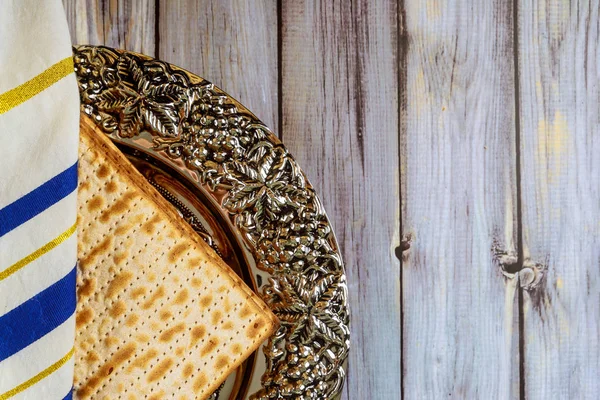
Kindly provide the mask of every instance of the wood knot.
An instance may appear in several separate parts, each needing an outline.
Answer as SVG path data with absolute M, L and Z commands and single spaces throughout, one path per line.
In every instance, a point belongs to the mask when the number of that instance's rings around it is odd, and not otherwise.
M 503 274 L 506 278 L 513 279 L 520 268 L 518 260 L 518 256 L 516 252 L 504 250 L 499 244 L 495 242 L 492 247 L 492 254 L 494 259 L 498 264 Z
M 402 261 L 405 260 L 408 254 L 408 250 L 409 250 L 411 245 L 412 237 L 409 233 L 403 237 L 403 238 L 400 245 L 395 248 L 395 254 L 398 259 Z
M 501 269 L 504 276 L 510 279 L 518 278 L 519 286 L 525 290 L 531 291 L 539 287 L 544 276 L 546 267 L 545 264 L 535 262 L 528 258 L 522 261 L 520 261 L 516 252 L 502 250 L 500 246 L 494 245 L 492 251 L 494 257 Z
M 519 283 L 520 287 L 528 291 L 532 291 L 538 288 L 544 277 L 546 268 L 545 264 L 533 262 L 533 261 L 529 259 L 524 260 L 522 268 L 518 271 Z

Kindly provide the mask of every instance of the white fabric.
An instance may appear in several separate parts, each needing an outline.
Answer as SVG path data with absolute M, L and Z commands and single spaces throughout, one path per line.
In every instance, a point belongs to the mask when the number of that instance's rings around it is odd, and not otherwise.
M 71 350 L 72 344 L 68 343 L 74 341 L 75 336 L 75 332 L 72 328 L 75 321 L 75 316 L 72 316 L 65 322 L 50 333 L 7 360 L 11 360 L 12 367 L 7 363 L 0 363 L 0 375 L 10 379 L 2 379 L 0 382 L 0 393 L 4 393 L 13 388 L 8 382 L 13 381 L 23 382 L 44 370 L 47 366 L 43 358 L 36 356 L 40 353 L 46 353 L 53 358 L 58 360 Z M 68 382 L 68 387 L 61 391 L 62 395 L 61 400 L 72 385 Z M 51 375 L 43 380 L 52 379 Z M 30 388 L 34 389 L 35 385 Z
M 11 203 L 72 165 L 76 160 L 68 149 L 78 148 L 78 135 L 67 134 L 78 130 L 79 118 L 72 118 L 72 110 L 78 110 L 79 98 L 73 96 L 73 89 L 76 85 L 75 75 L 71 74 L 24 103 L 0 116 L 0 131 L 3 136 L 11 137 L 11 140 L 5 140 L 0 147 L 0 171 L 10 171 L 10 176 L 4 176 L 2 184 L 4 190 L 0 191 L 0 208 Z M 48 67 L 61 60 L 53 56 L 48 62 Z M 65 118 L 56 118 L 64 111 L 68 112 Z M 43 71 L 32 71 L 32 77 Z M 5 66 L 0 65 L 0 72 Z
M 31 387 L 24 391 L 14 396 L 11 400 L 36 400 L 57 398 L 64 399 L 71 390 L 71 386 L 70 382 L 73 380 L 74 360 L 72 357 L 67 363 L 49 377 L 43 386 Z
M 74 266 L 63 261 L 76 258 L 77 254 L 77 239 L 76 235 L 72 235 L 61 245 L 32 262 L 18 273 L 13 274 L 0 282 L 0 315 L 4 314 L 8 312 L 59 280 L 72 270 Z M 38 274 L 39 269 L 45 269 L 45 274 Z
M 71 42 L 62 4 L 59 0 L 0 0 L 0 37 L 2 41 L 0 48 L 0 57 L 2 76 L 0 80 L 0 94 L 23 83 L 44 70 L 55 62 L 63 59 L 71 54 Z
M 7 266 L 12 265 L 47 243 L 50 238 L 55 238 L 67 229 L 64 225 L 63 218 L 73 212 L 77 205 L 77 194 L 73 193 L 52 206 L 45 212 L 40 214 L 16 228 L 10 234 L 12 240 L 0 240 L 0 254 L 2 254 L 0 271 Z M 0 280 L 0 293 L 4 293 L 2 289 L 3 281 Z M 3 313 L 0 306 L 0 316 Z M 19 243 L 19 246 L 15 246 L 14 243 Z M 0 305 L 2 301 L 0 298 Z
M 50 312 L 48 320 L 55 319 L 56 323 L 51 326 L 42 315 L 39 326 L 49 326 L 48 330 L 35 336 L 35 329 L 28 330 L 28 342 L 20 345 L 10 337 L 16 318 L 9 319 L 32 304 L 40 310 L 48 309 L 36 301 L 40 293 L 46 293 L 59 282 L 67 282 L 70 296 L 74 295 L 75 285 L 69 274 L 76 265 L 77 238 L 75 234 L 56 239 L 76 223 L 76 189 L 49 203 L 38 214 L 15 225 L 13 215 L 26 213 L 6 212 L 15 204 L 26 204 L 23 200 L 39 187 L 74 165 L 77 160 L 79 121 L 79 96 L 75 77 L 68 59 L 72 54 L 71 42 L 61 0 L 0 0 L 0 136 L 2 140 L 0 147 L 0 399 L 62 400 L 70 394 L 73 380 L 74 357 L 70 356 L 74 345 L 75 325 L 74 311 Z M 6 94 L 17 93 L 19 88 L 48 76 L 47 72 L 58 65 L 68 69 L 40 92 L 18 104 Z M 46 251 L 20 268 L 13 268 L 21 259 L 42 250 Z M 60 243 L 55 246 L 43 247 L 49 243 Z

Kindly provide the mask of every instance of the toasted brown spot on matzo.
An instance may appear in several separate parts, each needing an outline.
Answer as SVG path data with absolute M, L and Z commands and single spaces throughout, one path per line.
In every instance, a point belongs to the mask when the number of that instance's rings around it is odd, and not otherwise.
M 205 308 L 209 307 L 212 303 L 213 299 L 212 295 L 208 294 L 203 296 L 202 296 L 200 300 L 200 303 L 203 308 Z
M 169 369 L 175 362 L 170 358 L 166 358 L 158 363 L 149 373 L 147 379 L 148 382 L 152 382 L 157 380 L 163 377 L 167 373 Z
M 104 340 L 107 347 L 109 348 L 115 346 L 119 344 L 119 339 L 113 336 L 106 336 Z
M 166 342 L 173 340 L 174 336 L 184 331 L 185 329 L 185 325 L 184 323 L 180 323 L 166 330 L 159 336 L 159 340 Z
M 132 327 L 133 326 L 138 322 L 139 318 L 139 316 L 135 314 L 132 314 L 128 316 L 125 322 L 125 323 L 128 327 Z
M 177 244 L 169 253 L 168 257 L 170 262 L 173 263 L 177 262 L 184 253 L 188 248 L 188 245 L 184 243 L 180 243 L 182 244 Z
M 159 288 L 154 291 L 150 297 L 142 306 L 143 309 L 147 309 L 151 307 L 154 303 L 155 301 L 159 299 L 165 295 L 165 290 L 161 285 Z
M 135 192 L 129 192 L 124 195 L 120 198 L 113 204 L 107 209 L 103 211 L 99 218 L 100 221 L 104 223 L 108 222 L 111 217 L 115 216 L 119 216 L 129 209 L 132 201 L 136 196 Z
M 115 276 L 109 285 L 106 294 L 108 298 L 113 298 L 118 294 L 124 289 L 125 289 L 133 277 L 132 273 L 128 271 L 124 271 L 119 274 Z
M 158 223 L 159 223 L 161 219 L 159 215 L 155 215 L 147 221 L 142 227 L 142 230 L 147 234 L 152 234 L 156 231 L 156 227 Z
M 193 372 L 194 368 L 193 364 L 188 362 L 189 363 L 186 363 L 182 372 L 182 375 L 184 379 L 186 379 L 190 377 Z
M 137 299 L 138 297 L 146 295 L 147 291 L 147 288 L 145 287 L 137 287 L 131 291 L 131 296 L 133 299 Z
M 149 396 L 147 400 L 161 400 L 165 398 L 165 392 L 164 390 L 160 390 L 160 391 L 150 396 Z
M 192 259 L 188 259 L 187 264 L 188 268 L 195 269 L 199 266 L 201 265 L 202 259 L 198 258 L 190 258 Z
M 144 352 L 141 356 L 139 356 L 133 361 L 127 371 L 130 372 L 135 368 L 139 368 L 143 369 L 147 368 L 148 364 L 159 354 L 154 348 L 150 348 Z
M 189 297 L 189 292 L 187 288 L 184 288 L 178 293 L 174 300 L 175 303 L 178 304 L 182 304 L 186 302 Z
M 198 278 L 194 277 L 191 279 L 191 283 L 194 288 L 197 288 L 201 287 L 202 283 L 202 281 Z
M 119 265 L 123 263 L 123 261 L 125 261 L 129 255 L 127 251 L 125 251 L 116 253 L 115 254 L 113 257 L 113 260 L 116 265 Z
M 87 207 L 89 211 L 94 211 L 100 209 L 104 203 L 103 197 L 99 196 L 95 196 L 88 202 Z
M 199 340 L 203 338 L 206 333 L 206 329 L 203 325 L 199 325 L 192 328 L 191 335 L 191 345 L 195 345 L 198 341 Z
M 124 314 L 126 310 L 126 306 L 124 302 L 122 301 L 117 301 L 112 307 L 109 313 L 111 317 L 116 318 L 117 318 L 123 314 Z
M 115 182 L 113 181 L 109 181 L 106 185 L 106 190 L 108 193 L 112 193 L 116 192 L 117 188 L 117 186 Z
M 120 225 L 115 229 L 114 234 L 117 236 L 121 236 L 130 231 L 134 226 L 133 224 L 123 224 L 121 225 Z
M 221 319 L 223 316 L 222 312 L 218 310 L 214 310 L 211 316 L 211 321 L 213 325 L 217 325 L 221 320 Z
M 194 380 L 194 387 L 193 385 L 194 391 L 197 393 L 199 391 L 206 385 L 208 381 L 206 376 L 204 373 L 200 373 L 198 377 Z
M 78 396 L 84 398 L 92 395 L 95 389 L 103 382 L 105 378 L 133 355 L 136 347 L 135 343 L 128 343 L 128 344 L 116 352 L 114 354 L 110 359 L 100 367 L 98 371 L 85 382 L 77 392 Z
M 224 355 L 219 355 L 221 356 L 218 356 L 215 363 L 215 366 L 217 369 L 221 369 L 226 368 L 230 361 L 228 356 Z
M 78 301 L 83 301 L 85 298 L 90 296 L 94 292 L 95 288 L 95 279 L 91 278 L 87 279 L 83 279 L 81 284 L 79 285 L 77 289 L 77 293 Z
M 85 308 L 76 315 L 76 328 L 79 329 L 85 325 L 86 325 L 92 320 L 93 316 L 93 312 L 94 311 L 89 308 Z
M 90 351 L 86 356 L 86 361 L 91 364 L 94 363 L 99 360 L 98 354 L 94 351 Z
M 148 343 L 150 340 L 150 335 L 149 335 L 146 333 L 139 333 L 135 335 L 135 339 L 140 343 Z
M 247 327 L 246 332 L 247 337 L 252 338 L 252 337 L 256 337 L 265 326 L 265 321 L 261 318 L 259 318 L 252 324 Z
M 96 176 L 99 178 L 103 178 L 107 177 L 110 173 L 108 166 L 103 164 L 98 169 L 96 173 Z
M 165 321 L 171 318 L 172 318 L 173 314 L 168 310 L 163 310 L 165 309 L 161 310 L 159 317 L 160 317 L 161 321 Z
M 239 313 L 239 315 L 241 318 L 245 318 L 251 315 L 251 311 L 248 305 L 244 305 L 241 309 Z
M 104 253 L 108 251 L 112 244 L 112 236 L 108 236 L 102 240 L 97 246 L 93 247 L 89 253 L 82 259 L 80 259 L 79 266 L 81 269 L 85 269 L 88 265 L 94 262 L 97 256 Z
M 201 356 L 203 357 L 212 352 L 215 350 L 219 343 L 219 340 L 216 338 L 212 338 L 207 341 L 207 342 L 205 346 L 201 349 Z

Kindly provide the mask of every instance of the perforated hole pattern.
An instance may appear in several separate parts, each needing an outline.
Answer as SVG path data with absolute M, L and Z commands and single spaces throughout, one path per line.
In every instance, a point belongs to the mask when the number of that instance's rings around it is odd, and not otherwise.
M 192 399 L 205 397 L 269 335 L 275 323 L 272 316 L 245 285 L 200 241 L 190 237 L 190 233 L 172 219 L 145 190 L 140 190 L 142 177 L 128 171 L 126 162 L 113 146 L 82 134 L 79 169 L 78 259 L 78 298 L 76 319 L 75 390 L 76 398 L 149 399 L 175 398 Z

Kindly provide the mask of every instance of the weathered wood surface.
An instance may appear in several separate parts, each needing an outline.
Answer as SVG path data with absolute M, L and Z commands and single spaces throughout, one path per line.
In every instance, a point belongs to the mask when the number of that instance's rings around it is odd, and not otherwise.
M 513 263 L 516 252 L 516 172 L 512 46 L 512 10 L 509 2 L 499 1 L 493 8 L 483 2 L 459 0 L 443 2 L 406 2 L 407 61 L 405 125 L 402 134 L 402 221 L 404 234 L 411 241 L 411 248 L 405 253 L 402 271 L 403 327 L 403 391 L 406 399 L 505 399 L 518 397 L 518 372 L 513 369 L 518 359 L 516 280 L 513 274 L 505 274 L 499 261 Z
M 352 313 L 352 349 L 349 362 L 349 374 L 343 397 L 350 399 L 398 399 L 400 395 L 400 305 L 399 261 L 393 254 L 399 243 L 398 106 L 396 2 L 392 0 L 356 1 L 340 4 L 323 1 L 315 2 L 207 0 L 197 1 L 158 1 L 130 1 L 92 1 L 64 0 L 74 43 L 102 44 L 153 55 L 205 77 L 239 100 L 282 137 L 289 150 L 294 154 L 320 194 L 338 237 L 346 264 Z
M 196 73 L 220 87 L 247 107 L 275 132 L 279 132 L 278 109 L 277 7 L 275 1 L 231 0 L 218 0 L 208 1 L 187 0 L 183 1 L 160 1 L 158 28 L 158 54 L 159 58 Z
M 348 380 L 344 390 L 349 399 L 400 399 L 400 303 L 399 262 L 394 255 L 394 248 L 399 245 L 399 190 L 397 170 L 398 162 L 398 77 L 396 52 L 397 44 L 397 10 L 395 0 L 339 2 L 289 1 L 282 4 L 282 136 L 286 145 L 296 157 L 316 188 L 333 223 L 346 262 L 352 317 L 352 350 L 350 354 Z
M 598 399 L 600 395 L 600 124 L 599 116 L 600 85 L 599 1 L 552 2 L 535 0 L 521 0 L 519 4 L 519 71 L 520 93 L 522 196 L 524 248 L 527 270 L 520 279 L 526 287 L 524 295 L 525 395 L 527 399 Z
M 155 24 L 156 16 L 155 1 L 143 1 L 135 0 L 131 1 L 89 0 L 63 0 L 65 11 L 70 27 L 71 36 L 73 44 L 105 45 L 110 47 L 130 50 L 151 56 L 156 56 Z
M 314 183 L 333 222 L 347 266 L 352 314 L 352 349 L 344 398 L 358 399 L 436 399 L 531 399 L 600 398 L 600 167 L 599 116 L 599 1 L 524 0 L 477 2 L 465 0 L 282 1 L 250 0 L 155 1 L 63 0 L 75 43 L 103 44 L 157 56 L 211 80 L 245 104 L 280 135 Z M 400 224 L 410 247 L 403 255 L 402 269 L 392 252 L 400 243 Z

